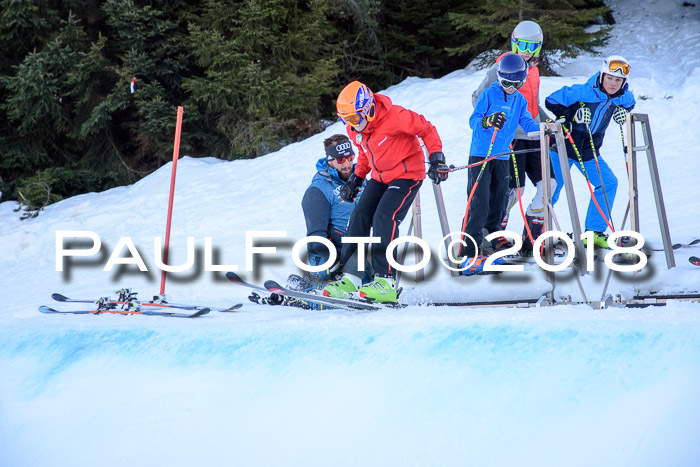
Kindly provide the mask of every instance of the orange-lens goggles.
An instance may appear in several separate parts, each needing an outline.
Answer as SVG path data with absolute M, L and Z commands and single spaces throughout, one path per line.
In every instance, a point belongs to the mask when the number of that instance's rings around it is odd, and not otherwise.
M 356 126 L 360 124 L 362 120 L 362 116 L 358 113 L 354 113 L 345 115 L 338 114 L 339 117 L 344 123 Z
M 354 159 L 354 155 L 351 156 L 343 157 L 342 157 L 334 159 L 337 163 L 342 164 L 343 164 L 347 161 L 348 161 L 352 162 Z
M 608 66 L 608 69 L 613 72 L 620 70 L 626 77 L 629 73 L 631 68 L 629 64 L 625 62 L 616 60 L 611 60 Z

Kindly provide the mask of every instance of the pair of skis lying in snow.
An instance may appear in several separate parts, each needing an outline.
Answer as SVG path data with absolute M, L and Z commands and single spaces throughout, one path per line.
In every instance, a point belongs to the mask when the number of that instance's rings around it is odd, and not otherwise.
M 225 309 L 193 305 L 177 304 L 165 302 L 141 302 L 134 299 L 135 294 L 126 294 L 120 293 L 120 297 L 116 301 L 108 298 L 102 298 L 98 300 L 82 299 L 73 299 L 57 293 L 53 293 L 52 298 L 57 301 L 67 303 L 83 303 L 96 305 L 94 309 L 82 310 L 59 310 L 43 305 L 38 308 L 40 312 L 50 314 L 111 314 L 156 316 L 180 318 L 196 318 L 207 314 L 212 311 L 227 312 L 234 311 L 243 305 L 237 304 Z M 183 310 L 183 312 L 177 312 L 171 310 Z

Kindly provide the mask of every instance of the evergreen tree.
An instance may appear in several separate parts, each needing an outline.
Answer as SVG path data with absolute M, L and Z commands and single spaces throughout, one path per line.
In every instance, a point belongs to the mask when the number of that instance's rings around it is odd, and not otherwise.
M 564 57 L 591 50 L 605 39 L 605 29 L 587 35 L 583 30 L 608 10 L 599 0 L 487 0 L 477 3 L 455 0 L 62 0 L 0 0 L 0 110 L 6 118 L 0 119 L 0 190 L 5 198 L 17 199 L 34 209 L 64 197 L 136 181 L 171 159 L 177 105 L 185 107 L 181 145 L 181 154 L 219 156 L 225 158 L 256 157 L 317 132 L 336 119 L 334 101 L 340 89 L 355 78 L 378 90 L 396 83 L 408 76 L 436 77 L 462 67 L 484 50 L 508 48 L 509 34 L 520 19 L 538 20 L 545 33 L 545 66 L 552 50 L 560 50 Z
M 486 54 L 481 57 L 484 65 L 492 62 L 496 55 L 504 50 L 510 50 L 510 35 L 517 24 L 525 19 L 537 22 L 543 30 L 545 39 L 541 61 L 543 68 L 551 73 L 554 55 L 561 53 L 561 58 L 573 58 L 581 52 L 595 52 L 596 47 L 604 46 L 609 28 L 604 27 L 590 33 L 586 32 L 586 28 L 608 13 L 610 9 L 600 0 L 485 0 L 475 5 L 466 3 L 461 11 L 450 14 L 450 19 L 456 30 L 463 32 L 466 39 L 462 46 L 449 48 L 449 52 L 454 55 L 466 54 L 473 56 L 481 52 L 496 49 L 493 54 Z
M 325 1 L 313 0 L 306 5 L 290 0 L 247 0 L 234 3 L 214 0 L 208 3 L 207 8 L 199 20 L 190 24 L 189 45 L 203 74 L 185 80 L 182 87 L 191 95 L 190 102 L 197 107 L 210 131 L 209 148 L 215 155 L 232 158 L 257 156 L 277 149 L 299 137 L 309 135 L 307 127 L 314 133 L 320 128 L 312 123 L 324 116 L 323 99 L 328 103 L 336 91 L 336 76 L 339 70 L 332 52 L 332 36 L 334 29 L 328 17 L 333 10 L 332 5 Z

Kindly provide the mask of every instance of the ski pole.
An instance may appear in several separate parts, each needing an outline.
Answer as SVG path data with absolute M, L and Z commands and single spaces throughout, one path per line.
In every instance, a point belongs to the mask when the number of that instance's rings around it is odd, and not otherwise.
M 565 125 L 561 125 L 563 130 L 575 152 L 583 174 L 586 180 L 592 200 L 594 204 L 598 210 L 608 226 L 610 227 L 612 232 L 615 232 L 615 230 L 604 213 L 602 209 L 599 205 L 594 195 L 594 191 L 583 162 L 582 157 L 571 135 L 571 132 L 567 129 Z
M 607 194 L 604 182 L 602 176 L 597 155 L 597 151 L 594 143 L 592 133 L 589 124 L 585 122 L 585 126 L 587 130 L 589 135 L 589 139 L 592 150 L 595 163 L 601 186 L 608 214 L 610 217 L 610 225 L 613 221 L 612 220 L 611 208 L 609 203 Z M 579 103 L 582 108 L 586 105 L 582 102 Z M 615 231 L 614 227 L 611 225 L 611 228 L 613 232 Z
M 531 243 L 534 247 L 534 240 L 530 229 L 527 220 L 525 212 L 524 212 L 521 194 L 521 189 L 519 181 L 519 175 L 515 153 L 512 148 L 512 144 L 510 145 L 511 153 L 511 157 L 513 164 L 515 177 L 516 181 L 516 185 L 518 201 L 521 214 L 524 221 L 525 228 Z
M 480 170 L 475 180 L 475 182 L 469 195 L 466 209 L 461 231 L 465 232 L 470 205 L 476 189 L 482 176 L 489 159 L 492 148 L 497 134 L 498 128 L 494 127 L 494 132 L 492 136 L 485 160 L 484 160 Z
M 478 166 L 502 156 L 512 154 L 521 154 L 540 151 L 536 149 L 525 149 L 521 150 L 505 152 L 492 155 L 479 162 L 462 166 L 455 167 L 453 164 L 449 168 L 449 172 L 453 172 Z

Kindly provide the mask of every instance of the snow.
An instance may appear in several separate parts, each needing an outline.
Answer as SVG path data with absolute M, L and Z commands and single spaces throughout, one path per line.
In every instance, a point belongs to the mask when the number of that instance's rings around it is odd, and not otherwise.
M 213 239 L 215 264 L 236 265 L 247 281 L 283 280 L 292 272 L 291 245 L 306 234 L 299 201 L 314 172 L 324 138 L 344 130 L 337 123 L 322 133 L 261 158 L 231 162 L 185 157 L 179 160 L 169 263 L 185 263 L 187 237 L 194 237 L 197 258 L 194 269 L 169 276 L 166 291 L 172 301 L 224 306 L 243 301 L 241 311 L 186 321 L 142 316 L 55 316 L 38 313 L 41 303 L 67 309 L 70 305 L 52 303 L 51 292 L 92 299 L 132 286 L 144 299 L 159 291 L 160 275 L 154 263 L 154 237 L 164 237 L 172 163 L 130 186 L 73 197 L 48 207 L 35 219 L 19 221 L 15 202 L 0 203 L 0 286 L 4 299 L 0 320 L 0 466 L 165 465 L 698 465 L 700 461 L 700 304 L 673 302 L 662 308 L 594 310 L 584 305 L 523 309 L 417 306 L 427 300 L 456 301 L 538 297 L 551 287 L 539 272 L 454 279 L 435 261 L 423 283 L 414 283 L 412 274 L 404 275 L 406 309 L 371 313 L 319 312 L 254 305 L 245 298 L 249 292 L 230 283 L 221 274 L 203 271 L 205 237 Z M 617 23 L 603 55 L 621 54 L 632 62 L 631 86 L 638 100 L 635 112 L 649 115 L 672 239 L 677 243 L 700 237 L 700 201 L 697 185 L 700 112 L 700 6 L 684 8 L 682 1 L 618 1 L 612 3 Z M 469 68 L 435 80 L 411 78 L 384 91 L 394 102 L 424 114 L 440 131 L 448 163 L 466 165 L 471 135 L 466 122 L 471 111 L 471 93 L 485 73 Z M 686 293 L 700 290 L 700 270 L 686 261 L 697 249 L 675 251 L 677 267 L 667 271 L 663 252 L 655 252 L 644 274 L 614 274 L 607 292 L 629 298 L 637 292 Z M 94 230 L 103 242 L 97 257 L 67 259 L 64 272 L 56 272 L 56 231 Z M 585 56 L 562 65 L 559 77 L 542 77 L 541 99 L 563 86 L 583 82 L 600 66 L 602 56 Z M 651 246 L 662 247 L 648 169 L 642 153 L 639 168 L 642 232 Z M 620 180 L 613 218 L 620 224 L 624 213 L 627 185 L 618 128 L 612 124 L 601 152 Z M 286 231 L 286 239 L 267 241 L 279 250 L 256 264 L 255 272 L 245 272 L 246 231 Z M 457 231 L 466 203 L 466 171 L 459 171 L 442 185 L 450 225 Z M 140 272 L 134 265 L 102 271 L 121 237 L 130 237 L 150 272 Z M 429 183 L 422 190 L 423 236 L 437 253 L 441 232 Z M 608 269 L 602 268 L 582 280 L 590 301 L 600 299 Z M 556 295 L 582 299 L 572 275 L 558 277 Z M 572 171 L 580 211 L 589 194 L 579 173 Z M 564 199 L 555 207 L 563 230 L 571 229 Z M 523 224 L 515 209 L 509 229 L 520 233 Z M 528 203 L 534 190 L 529 186 L 523 198 Z

